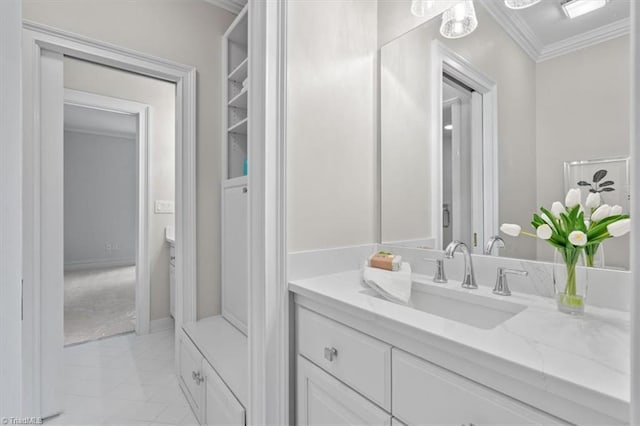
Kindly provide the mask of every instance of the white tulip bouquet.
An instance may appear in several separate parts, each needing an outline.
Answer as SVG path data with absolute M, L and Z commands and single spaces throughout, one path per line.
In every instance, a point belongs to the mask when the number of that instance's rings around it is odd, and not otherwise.
M 516 237 L 522 235 L 538 238 L 546 241 L 558 250 L 562 257 L 567 269 L 567 280 L 562 302 L 567 305 L 582 307 L 583 299 L 576 296 L 576 267 L 581 256 L 584 251 L 587 266 L 593 266 L 595 256 L 600 244 L 609 238 L 622 236 L 630 231 L 630 220 L 629 215 L 623 214 L 620 206 L 610 206 L 602 203 L 599 193 L 590 193 L 585 203 L 589 213 L 589 219 L 585 220 L 585 210 L 581 203 L 581 194 L 579 189 L 570 189 L 566 196 L 565 205 L 558 201 L 553 203 L 550 210 L 540 207 L 541 214 L 534 214 L 531 224 L 535 230 L 535 234 L 523 232 L 520 226 L 515 224 L 504 224 L 499 228 L 505 234 Z

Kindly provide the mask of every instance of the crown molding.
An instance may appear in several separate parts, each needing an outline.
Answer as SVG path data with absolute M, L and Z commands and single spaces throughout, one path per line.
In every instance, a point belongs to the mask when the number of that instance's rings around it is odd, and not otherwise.
M 210 4 L 224 9 L 237 15 L 243 8 L 246 5 L 247 1 L 245 0 L 204 0 L 205 2 Z
M 630 18 L 624 18 L 620 20 L 572 37 L 544 46 L 539 54 L 537 62 L 541 62 L 550 59 L 581 49 L 625 35 L 630 34 L 631 23 Z
M 533 61 L 537 62 L 541 48 L 542 50 L 542 43 L 524 20 L 516 14 L 506 11 L 495 0 L 479 0 L 479 2 L 485 9 L 507 33 L 525 52 Z
M 625 35 L 630 33 L 630 18 L 625 18 L 578 35 L 553 43 L 544 45 L 531 28 L 517 13 L 505 10 L 499 3 L 492 0 L 479 0 L 479 2 L 507 33 L 525 52 L 534 62 L 538 63 L 621 36 Z

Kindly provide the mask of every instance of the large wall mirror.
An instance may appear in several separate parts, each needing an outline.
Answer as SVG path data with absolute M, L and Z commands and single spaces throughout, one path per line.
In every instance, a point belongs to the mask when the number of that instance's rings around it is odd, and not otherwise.
M 550 207 L 554 201 L 564 201 L 567 188 L 581 188 L 583 203 L 590 190 L 598 191 L 604 203 L 621 205 L 625 212 L 629 212 L 630 54 L 629 21 L 630 0 L 611 0 L 600 9 L 572 19 L 564 13 L 560 0 L 543 1 L 526 9 L 510 10 L 503 0 L 473 1 L 478 24 L 473 33 L 455 40 L 442 36 L 440 15 L 383 44 L 380 49 L 380 91 L 381 243 L 441 249 L 453 240 L 461 240 L 480 255 L 491 236 L 500 235 L 500 223 L 519 223 L 524 230 L 531 230 L 532 215 L 541 206 Z M 493 251 L 494 255 L 546 261 L 554 260 L 551 246 L 534 238 L 502 236 L 506 246 Z M 629 268 L 629 235 L 604 243 L 605 267 Z M 397 7 L 407 7 L 407 2 L 400 2 Z

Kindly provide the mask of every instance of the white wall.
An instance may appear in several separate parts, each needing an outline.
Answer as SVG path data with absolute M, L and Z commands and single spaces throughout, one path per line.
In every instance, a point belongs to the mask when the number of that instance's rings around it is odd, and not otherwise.
M 0 5 L 0 200 L 0 279 L 0 417 L 17 416 L 21 414 L 22 347 L 21 331 L 21 279 L 22 225 L 21 168 L 21 103 L 21 19 L 20 0 L 1 0 Z
M 75 131 L 64 131 L 64 250 L 65 268 L 92 268 L 135 264 L 137 222 L 137 168 L 136 139 L 94 134 Z
M 345 1 L 296 1 L 288 3 L 288 96 L 287 100 L 288 192 L 288 249 L 294 251 L 370 243 L 376 242 L 378 238 L 376 107 L 377 64 L 376 59 L 377 39 L 376 35 L 377 15 L 376 1 L 349 0 Z
M 429 120 L 432 89 L 428 86 L 431 70 L 431 41 L 437 39 L 464 58 L 497 83 L 498 90 L 499 210 L 499 221 L 526 224 L 530 222 L 532 213 L 536 210 L 535 165 L 536 148 L 535 127 L 535 64 L 480 5 L 476 3 L 476 12 L 480 23 L 474 34 L 458 40 L 445 39 L 439 35 L 440 19 L 435 19 L 381 47 L 381 83 L 382 217 L 383 240 L 415 239 L 430 235 L 429 223 L 432 212 L 429 211 L 430 181 L 428 144 L 430 132 Z M 512 242 L 507 241 L 507 248 L 500 253 L 512 257 L 535 258 L 535 240 L 520 239 Z M 399 2 L 396 7 L 405 7 Z M 411 238 L 411 229 L 416 233 Z
M 66 57 L 64 63 L 65 88 L 73 89 L 137 102 L 150 105 L 149 174 L 149 191 L 151 203 L 149 215 L 149 257 L 151 276 L 151 320 L 169 317 L 169 249 L 165 241 L 164 231 L 167 226 L 174 224 L 174 214 L 153 214 L 153 200 L 174 200 L 175 194 L 175 85 L 170 83 Z
M 630 51 L 629 36 L 624 36 L 539 63 L 536 70 L 536 106 L 537 126 L 536 130 L 537 198 L 538 204 L 548 206 L 554 201 L 564 199 L 564 182 L 563 165 L 565 161 L 597 159 L 630 155 Z M 607 266 L 629 267 L 629 241 L 628 237 L 607 241 L 604 246 Z M 552 260 L 554 252 L 546 245 L 538 245 L 539 259 Z
M 185 64 L 197 67 L 197 227 L 198 231 L 197 288 L 198 318 L 220 313 L 220 195 L 222 134 L 221 123 L 221 57 L 222 35 L 234 18 L 233 14 L 199 0 L 23 0 L 23 10 L 24 18 Z

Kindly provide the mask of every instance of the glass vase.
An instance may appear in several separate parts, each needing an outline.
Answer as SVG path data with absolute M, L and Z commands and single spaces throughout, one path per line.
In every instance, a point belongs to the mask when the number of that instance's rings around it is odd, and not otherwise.
M 572 315 L 580 316 L 584 314 L 588 286 L 587 269 L 583 266 L 585 265 L 583 248 L 570 247 L 572 248 L 556 249 L 554 257 L 553 279 L 557 305 L 559 311 Z
M 588 267 L 599 268 L 605 268 L 605 253 L 603 244 L 595 244 L 584 248 L 585 265 Z

